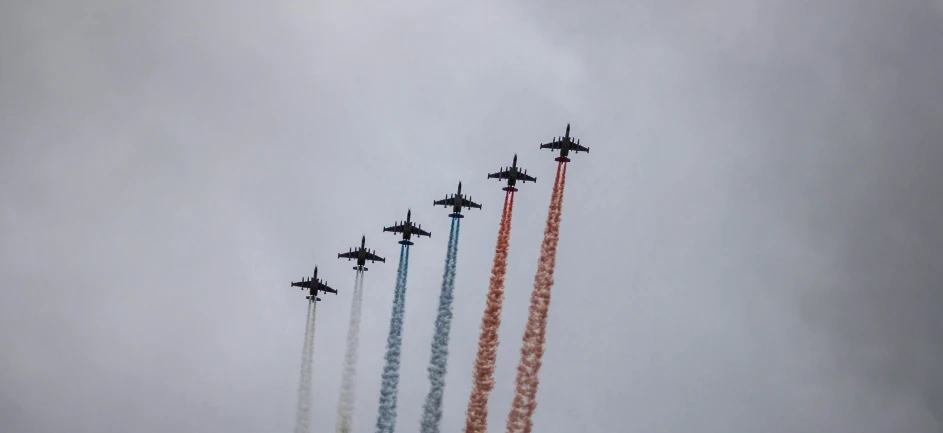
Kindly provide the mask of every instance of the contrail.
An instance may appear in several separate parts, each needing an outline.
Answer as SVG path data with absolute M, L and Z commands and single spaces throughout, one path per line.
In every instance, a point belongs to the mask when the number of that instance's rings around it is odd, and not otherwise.
M 473 376 L 473 386 L 466 412 L 465 433 L 484 433 L 487 427 L 488 405 L 489 396 L 494 386 L 494 375 L 498 343 L 498 331 L 504 295 L 504 286 L 514 201 L 514 192 L 509 191 L 506 195 L 500 224 L 487 297 L 486 307 L 482 319 L 478 349 Z
M 296 415 L 296 422 L 295 433 L 308 433 L 310 416 L 311 398 L 312 370 L 316 312 L 316 302 L 311 301 L 309 304 L 304 340 L 302 357 L 301 376 L 298 391 L 298 403 Z
M 448 347 L 450 330 L 452 319 L 452 306 L 457 260 L 457 252 L 461 219 L 452 217 L 452 220 L 439 303 L 431 351 L 430 364 L 428 368 L 430 388 L 425 401 L 423 414 L 420 426 L 420 433 L 438 433 L 442 416 L 442 407 L 447 367 Z
M 511 409 L 507 419 L 507 433 L 530 433 L 532 429 L 532 417 L 536 407 L 536 395 L 539 384 L 539 372 L 545 347 L 545 337 L 551 290 L 554 282 L 553 278 L 562 209 L 563 195 L 566 177 L 566 162 L 559 162 L 558 168 L 550 204 L 543 242 L 531 298 L 530 314 L 526 325 L 516 381 L 516 390 Z
M 363 272 L 357 270 L 350 314 L 350 319 L 341 389 L 337 412 L 337 418 L 336 433 L 349 433 L 352 428 L 352 418 L 355 400 L 356 378 L 356 370 L 358 357 L 359 333 L 363 288 Z
M 383 370 L 376 433 L 393 433 L 395 429 L 398 386 L 402 338 L 402 331 L 405 303 L 405 296 L 409 254 L 409 245 L 403 245 L 401 249 L 399 266 L 397 272 L 397 276 L 391 321 L 385 358 L 386 363 Z

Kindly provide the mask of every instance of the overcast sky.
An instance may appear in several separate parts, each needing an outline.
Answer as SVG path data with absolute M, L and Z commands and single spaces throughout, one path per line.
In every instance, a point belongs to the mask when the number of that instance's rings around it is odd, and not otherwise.
M 513 152 L 538 182 L 521 186 L 514 215 L 498 365 L 489 421 L 491 432 L 504 428 L 554 171 L 553 154 L 536 146 L 564 132 L 566 122 L 592 153 L 576 155 L 570 164 L 535 432 L 934 433 L 943 430 L 943 6 L 938 0 L 793 2 L 789 0 L 522 2 L 444 2 L 38 1 L 0 3 L 0 431 L 13 433 L 94 432 L 287 432 L 293 425 L 306 306 L 302 293 L 288 286 L 318 267 L 338 296 L 324 295 L 316 318 L 313 432 L 333 431 L 354 273 L 336 254 L 358 244 L 362 234 L 388 263 L 372 265 L 366 276 L 355 430 L 373 431 L 398 251 L 395 236 L 380 231 L 413 209 L 413 218 L 434 234 L 413 246 L 407 293 L 398 430 L 417 431 L 450 219 L 431 202 L 453 192 L 458 180 L 483 207 L 463 219 L 442 431 L 461 431 L 503 194 L 485 175 L 511 163 Z

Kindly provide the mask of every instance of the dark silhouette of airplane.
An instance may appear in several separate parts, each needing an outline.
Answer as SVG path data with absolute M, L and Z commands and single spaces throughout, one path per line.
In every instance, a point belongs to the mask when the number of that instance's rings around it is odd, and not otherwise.
M 303 279 L 299 282 L 292 282 L 290 286 L 309 290 L 309 294 L 306 298 L 312 302 L 320 301 L 321 299 L 317 296 L 317 292 L 320 291 L 326 293 L 332 293 L 336 295 L 337 291 L 328 286 L 328 285 L 317 278 L 318 269 L 315 266 L 313 276 L 309 279 Z
M 573 138 L 569 136 L 570 130 L 570 125 L 568 122 L 566 129 L 565 135 L 566 136 L 554 139 L 551 143 L 540 144 L 540 149 L 560 150 L 560 155 L 554 160 L 561 162 L 569 162 L 570 160 L 567 156 L 571 150 L 576 153 L 581 152 L 589 152 L 590 148 L 579 145 L 579 140 L 574 141 Z
M 361 246 L 355 250 L 352 248 L 346 253 L 339 253 L 337 258 L 347 258 L 348 260 L 355 259 L 357 260 L 357 266 L 352 267 L 355 270 L 362 271 L 366 271 L 369 269 L 364 266 L 366 261 L 369 260 L 373 263 L 377 261 L 385 263 L 385 259 L 375 254 L 375 250 L 372 251 L 365 248 L 365 236 L 363 236 Z
M 510 192 L 517 191 L 515 185 L 519 179 L 522 183 L 527 181 L 536 182 L 536 178 L 526 174 L 526 170 L 521 171 L 517 166 L 517 154 L 515 154 L 513 159 L 512 166 L 495 173 L 488 174 L 487 179 L 502 179 L 507 180 L 507 186 L 502 189 Z
M 433 202 L 435 206 L 441 205 L 445 207 L 452 206 L 453 208 L 453 213 L 449 214 L 450 217 L 457 218 L 461 218 L 465 217 L 461 213 L 462 207 L 481 209 L 481 205 L 473 202 L 470 197 L 467 198 L 461 193 L 462 185 L 459 181 L 457 192 L 450 197 L 448 195 L 445 199 Z
M 401 222 L 390 227 L 384 227 L 383 232 L 402 233 L 402 240 L 397 243 L 404 245 L 414 245 L 410 240 L 412 235 L 431 237 L 431 233 L 422 230 L 421 225 L 417 225 L 411 221 L 411 210 L 408 210 L 406 222 Z

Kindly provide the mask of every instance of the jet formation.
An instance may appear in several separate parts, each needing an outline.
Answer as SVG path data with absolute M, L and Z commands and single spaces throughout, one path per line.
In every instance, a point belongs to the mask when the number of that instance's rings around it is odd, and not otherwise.
M 421 229 L 421 225 L 417 225 L 411 221 L 411 209 L 408 209 L 407 218 L 404 222 L 397 223 L 392 226 L 383 228 L 383 232 L 402 233 L 402 239 L 398 243 L 405 245 L 414 245 L 410 240 L 412 235 L 431 237 L 431 233 Z
M 501 189 L 508 192 L 518 192 L 517 183 L 536 182 L 536 177 L 528 175 L 526 170 L 517 165 L 518 155 L 514 154 L 511 166 L 503 168 L 497 172 L 488 174 L 486 179 L 496 179 L 506 181 L 506 185 Z M 570 136 L 570 124 L 568 123 L 563 137 L 558 137 L 547 143 L 538 144 L 540 149 L 559 150 L 559 155 L 554 159 L 559 162 L 570 162 L 569 155 L 571 151 L 575 153 L 584 152 L 588 153 L 590 149 L 579 144 L 579 140 Z M 471 198 L 462 194 L 462 183 L 459 181 L 456 193 L 439 200 L 433 202 L 434 206 L 452 207 L 452 211 L 448 216 L 456 218 L 463 218 L 462 209 L 482 209 L 482 205 L 474 202 Z M 404 245 L 413 245 L 412 236 L 423 237 L 431 237 L 431 233 L 422 229 L 420 225 L 411 220 L 411 210 L 407 210 L 407 219 L 385 228 L 382 231 L 401 235 L 401 239 L 398 243 Z M 366 262 L 374 263 L 378 262 L 385 263 L 385 258 L 378 256 L 375 251 L 365 248 L 365 234 L 361 240 L 360 247 L 350 249 L 345 253 L 338 253 L 337 257 L 356 261 L 356 265 L 352 268 L 357 271 L 367 271 Z M 320 292 L 337 294 L 336 291 L 317 278 L 317 267 L 315 267 L 314 274 L 310 279 L 303 279 L 299 282 L 292 282 L 291 286 L 310 290 L 307 299 L 313 302 L 322 300 L 316 295 Z
M 566 129 L 565 136 L 555 139 L 551 142 L 540 145 L 540 149 L 560 150 L 560 154 L 555 160 L 559 162 L 569 162 L 570 160 L 567 156 L 571 150 L 577 153 L 582 151 L 588 153 L 590 149 L 579 144 L 579 140 L 574 141 L 569 135 L 570 131 L 570 125 L 568 122 Z
M 337 257 L 340 258 L 347 258 L 348 260 L 355 259 L 357 260 L 357 266 L 352 267 L 355 270 L 362 271 L 366 271 L 369 269 L 364 266 L 367 259 L 370 260 L 372 264 L 378 261 L 385 263 L 385 258 L 376 255 L 375 250 L 372 251 L 365 248 L 365 234 L 362 238 L 361 246 L 356 251 L 352 248 L 346 253 L 339 253 Z
M 522 183 L 527 181 L 536 182 L 536 178 L 531 176 L 527 175 L 526 170 L 522 170 L 517 167 L 517 154 L 514 154 L 513 161 L 511 166 L 495 173 L 488 174 L 487 179 L 498 179 L 507 180 L 507 186 L 502 189 L 509 192 L 514 192 L 518 189 L 514 186 L 519 179 Z
M 322 300 L 317 296 L 317 292 L 331 293 L 336 295 L 337 291 L 329 286 L 324 282 L 317 278 L 318 270 L 316 266 L 314 269 L 313 275 L 310 279 L 306 280 L 303 277 L 301 282 L 292 282 L 290 286 L 309 290 L 309 294 L 306 298 L 312 302 L 316 302 Z
M 453 208 L 453 213 L 449 214 L 450 217 L 461 218 L 465 217 L 461 214 L 461 210 L 463 207 L 481 209 L 482 206 L 472 201 L 470 197 L 466 198 L 461 192 L 462 188 L 461 182 L 459 182 L 456 194 L 455 194 L 450 197 L 448 196 L 444 199 L 433 202 L 435 206 L 441 205 L 445 207 L 452 206 Z

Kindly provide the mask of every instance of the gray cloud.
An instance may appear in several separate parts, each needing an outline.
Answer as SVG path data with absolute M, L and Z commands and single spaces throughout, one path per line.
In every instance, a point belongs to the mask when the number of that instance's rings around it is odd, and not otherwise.
M 571 163 L 536 425 L 541 432 L 606 431 L 936 432 L 943 424 L 940 296 L 943 97 L 939 2 L 833 2 L 811 6 L 769 1 L 703 5 L 695 2 L 545 3 L 265 5 L 248 2 L 165 3 L 129 6 L 119 2 L 36 2 L 0 5 L 0 73 L 0 283 L 0 425 L 3 431 L 232 431 L 289 430 L 292 420 L 305 313 L 301 294 L 286 286 L 316 265 L 339 294 L 320 305 L 316 338 L 314 430 L 333 429 L 353 272 L 333 255 L 355 244 L 361 233 L 389 262 L 372 267 L 366 278 L 356 428 L 368 432 L 373 426 L 398 249 L 381 227 L 404 217 L 407 206 L 434 238 L 417 242 L 411 259 L 398 427 L 405 432 L 418 426 L 448 223 L 444 211 L 427 206 L 463 180 L 465 189 L 486 207 L 463 220 L 443 430 L 458 431 L 462 425 L 502 194 L 484 174 L 510 162 L 513 151 L 539 182 L 522 186 L 515 213 L 491 430 L 504 428 L 554 167 L 549 153 L 536 151 L 537 143 L 562 133 L 566 121 L 592 151 Z

